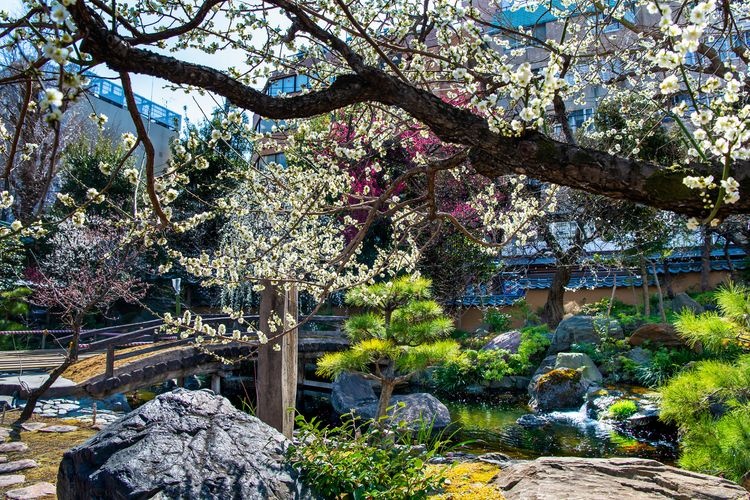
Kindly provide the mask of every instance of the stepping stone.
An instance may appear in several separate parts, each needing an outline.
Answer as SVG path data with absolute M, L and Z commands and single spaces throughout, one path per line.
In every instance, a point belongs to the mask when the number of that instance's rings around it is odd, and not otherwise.
M 63 433 L 70 432 L 78 430 L 78 426 L 66 425 L 52 425 L 47 427 L 40 429 L 40 432 L 59 433 Z
M 4 455 L 0 456 L 0 464 L 9 462 L 8 461 L 7 456 Z
M 0 444 L 0 453 L 13 452 L 24 452 L 28 450 L 28 444 L 18 441 L 13 442 L 3 443 Z
M 0 488 L 4 488 L 15 484 L 19 484 L 25 482 L 25 475 L 4 475 L 0 477 Z
M 34 468 L 38 466 L 38 464 L 35 460 L 29 459 L 24 459 L 0 464 L 0 474 L 12 472 L 30 468 Z
M 11 490 L 6 493 L 6 498 L 13 500 L 32 500 L 54 495 L 56 494 L 56 486 L 47 482 L 39 482 L 27 487 Z
M 29 422 L 31 423 L 27 423 L 21 424 L 22 429 L 28 431 L 37 431 L 46 427 L 47 427 L 47 423 L 35 422 Z
M 2 427 L 1 429 L 0 427 L 0 439 L 5 439 L 9 437 L 10 435 L 11 429 L 6 428 Z

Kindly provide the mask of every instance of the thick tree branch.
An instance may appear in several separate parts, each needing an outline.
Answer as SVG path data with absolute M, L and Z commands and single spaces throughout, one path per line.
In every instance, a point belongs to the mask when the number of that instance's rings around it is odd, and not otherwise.
M 686 173 L 721 177 L 719 166 L 700 164 L 690 165 L 689 172 L 673 170 L 638 160 L 618 157 L 604 152 L 555 141 L 535 131 L 527 131 L 519 137 L 508 137 L 492 131 L 485 119 L 468 110 L 451 105 L 430 91 L 418 88 L 374 67 L 365 65 L 362 58 L 346 44 L 313 22 L 297 4 L 284 0 L 267 0 L 285 11 L 300 28 L 340 53 L 356 74 L 340 76 L 326 89 L 292 97 L 271 97 L 243 84 L 212 68 L 183 61 L 131 46 L 126 40 L 109 31 L 99 16 L 80 0 L 70 10 L 85 39 L 81 48 L 116 71 L 146 74 L 166 79 L 172 83 L 195 86 L 221 95 L 237 106 L 271 119 L 303 118 L 322 114 L 357 103 L 375 102 L 400 108 L 427 126 L 443 141 L 468 146 L 474 169 L 489 177 L 511 174 L 524 174 L 536 179 L 618 199 L 623 199 L 689 215 L 705 216 L 706 210 L 698 194 L 684 186 L 682 181 Z M 740 193 L 750 193 L 750 161 L 737 161 L 733 166 L 733 175 L 740 184 Z M 742 196 L 737 204 L 722 207 L 719 216 L 731 213 L 750 213 L 750 196 Z

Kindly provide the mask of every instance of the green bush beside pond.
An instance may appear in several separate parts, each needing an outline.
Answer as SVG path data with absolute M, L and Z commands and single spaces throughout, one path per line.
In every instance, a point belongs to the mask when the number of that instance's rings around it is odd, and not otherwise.
M 436 369 L 432 376 L 432 383 L 442 390 L 449 391 L 484 382 L 497 381 L 507 376 L 518 375 L 527 375 L 536 367 L 550 343 L 549 332 L 546 325 L 521 328 L 521 341 L 517 353 L 511 353 L 505 350 L 497 349 L 463 349 L 460 354 Z

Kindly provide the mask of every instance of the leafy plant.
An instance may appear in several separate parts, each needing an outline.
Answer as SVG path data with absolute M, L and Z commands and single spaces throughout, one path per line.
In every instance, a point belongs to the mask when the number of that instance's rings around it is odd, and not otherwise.
M 296 420 L 296 426 L 299 432 L 299 445 L 289 446 L 289 460 L 301 473 L 302 480 L 317 494 L 325 498 L 382 499 L 402 498 L 421 499 L 440 488 L 445 480 L 440 475 L 426 469 L 425 463 L 445 445 L 446 441 L 439 439 L 430 441 L 424 440 L 425 434 L 400 433 L 395 443 L 393 433 L 377 425 L 360 425 L 356 419 L 346 419 L 340 427 L 326 428 L 315 417 L 308 421 L 299 415 Z
M 636 367 L 636 375 L 638 382 L 645 386 L 652 387 L 657 387 L 662 385 L 682 369 L 687 364 L 700 358 L 697 354 L 692 351 L 685 349 L 669 349 L 662 347 L 653 351 L 649 363 Z
M 634 401 L 630 400 L 619 400 L 610 406 L 608 412 L 611 417 L 617 420 L 624 420 L 637 413 L 638 409 L 637 405 Z
M 546 325 L 532 327 L 526 327 L 521 330 L 521 340 L 517 353 L 513 353 L 500 349 L 489 349 L 485 350 L 465 349 L 458 355 L 448 360 L 437 368 L 433 375 L 433 381 L 440 390 L 450 391 L 473 384 L 499 380 L 507 376 L 526 374 L 536 365 L 540 357 L 550 344 L 549 333 Z
M 662 398 L 661 419 L 677 424 L 682 432 L 680 465 L 691 470 L 712 474 L 720 474 L 738 482 L 750 469 L 750 355 L 743 355 L 733 363 L 716 360 L 706 360 L 696 363 L 695 367 L 676 376 L 661 390 Z
M 510 328 L 511 322 L 511 315 L 501 312 L 497 309 L 488 309 L 485 313 L 484 318 L 485 322 L 489 324 L 491 332 L 505 332 Z
M 458 354 L 458 344 L 452 340 L 441 340 L 449 335 L 453 328 L 452 320 L 444 315 L 441 306 L 431 299 L 430 280 L 406 276 L 392 281 L 353 289 L 346 295 L 346 301 L 351 305 L 368 308 L 373 311 L 353 316 L 345 323 L 344 328 L 353 344 L 348 350 L 324 355 L 319 361 L 317 374 L 332 378 L 344 372 L 356 372 L 369 379 L 377 381 L 382 385 L 377 414 L 378 418 L 385 416 L 394 387 L 409 381 L 413 376 L 429 367 L 445 362 Z

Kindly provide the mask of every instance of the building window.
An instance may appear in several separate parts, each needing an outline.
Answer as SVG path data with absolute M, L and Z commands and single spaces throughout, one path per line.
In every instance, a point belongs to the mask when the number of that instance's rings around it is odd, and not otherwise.
M 511 50 L 535 45 L 537 39 L 538 40 L 544 42 L 547 38 L 546 24 L 538 24 L 530 27 L 523 28 L 525 32 L 534 38 L 532 39 L 520 35 L 514 36 L 508 36 L 509 45 L 507 50 Z
M 307 75 L 292 75 L 285 77 L 272 80 L 268 83 L 266 92 L 268 95 L 275 96 L 279 94 L 292 94 L 300 92 L 304 89 L 310 87 L 309 78 Z
M 568 115 L 568 121 L 571 129 L 576 130 L 581 127 L 589 120 L 593 118 L 594 110 L 593 108 L 587 108 L 571 111 Z
M 260 162 L 261 166 L 266 166 L 272 163 L 275 163 L 285 168 L 287 167 L 287 160 L 283 152 L 277 153 L 264 155 L 260 157 Z
M 274 120 L 263 118 L 261 118 L 258 122 L 255 128 L 256 132 L 263 133 L 270 133 L 277 132 L 286 127 L 286 122 L 283 120 Z

